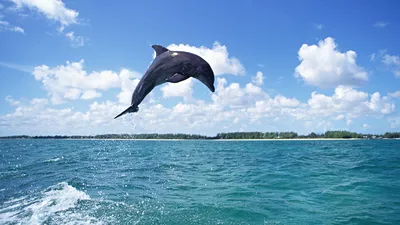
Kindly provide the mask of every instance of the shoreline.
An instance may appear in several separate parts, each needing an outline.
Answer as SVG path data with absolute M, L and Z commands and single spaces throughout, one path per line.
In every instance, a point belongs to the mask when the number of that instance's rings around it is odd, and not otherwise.
M 99 141 L 97 140 L 118 141 L 118 140 L 125 141 L 345 141 L 366 140 L 400 140 L 400 138 L 388 138 L 376 139 L 354 138 L 308 138 L 278 139 L 129 139 L 107 138 L 7 138 L 1 139 L 0 137 L 0 141 L 3 140 L 22 140 L 20 139 L 27 140 L 82 140 L 94 140 Z

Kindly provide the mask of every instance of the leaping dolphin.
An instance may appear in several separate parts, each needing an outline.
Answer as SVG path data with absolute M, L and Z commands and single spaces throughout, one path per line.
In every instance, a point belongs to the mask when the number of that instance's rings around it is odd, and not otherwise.
M 167 82 L 176 83 L 183 81 L 191 77 L 196 78 L 208 87 L 211 92 L 215 92 L 214 81 L 214 73 L 211 67 L 204 59 L 197 55 L 192 53 L 181 51 L 172 51 L 160 45 L 152 45 L 152 48 L 156 51 L 156 56 L 152 63 L 137 85 L 132 95 L 131 106 L 115 117 L 115 119 L 127 113 L 131 113 L 138 112 L 139 108 L 139 105 L 147 95 L 149 93 L 157 86 Z

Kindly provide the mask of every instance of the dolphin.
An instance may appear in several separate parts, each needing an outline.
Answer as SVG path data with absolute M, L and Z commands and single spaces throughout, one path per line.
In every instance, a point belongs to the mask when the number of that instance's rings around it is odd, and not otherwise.
M 197 55 L 192 53 L 181 51 L 172 51 L 160 45 L 151 45 L 157 55 L 137 85 L 132 95 L 131 104 L 129 107 L 114 118 L 115 119 L 127 113 L 131 113 L 138 112 L 139 108 L 138 106 L 149 93 L 157 86 L 167 82 L 176 83 L 183 81 L 191 77 L 195 78 L 202 82 L 206 86 L 208 87 L 211 92 L 215 92 L 214 81 L 214 73 L 211 67 L 204 59 Z

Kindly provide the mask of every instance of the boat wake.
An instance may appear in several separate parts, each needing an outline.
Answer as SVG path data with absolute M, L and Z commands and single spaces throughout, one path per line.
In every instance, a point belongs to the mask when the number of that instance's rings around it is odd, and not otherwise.
M 2 207 L 0 209 L 0 221 L 4 224 L 104 224 L 105 222 L 91 215 L 94 212 L 93 207 L 89 207 L 93 202 L 88 194 L 82 191 L 80 191 L 65 182 L 61 182 L 53 186 L 51 186 L 38 194 L 25 196 L 9 200 L 3 203 Z

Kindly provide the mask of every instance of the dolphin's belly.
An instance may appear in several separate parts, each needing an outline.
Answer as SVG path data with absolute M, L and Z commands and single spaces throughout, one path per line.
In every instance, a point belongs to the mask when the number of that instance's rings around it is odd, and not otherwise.
M 180 72 L 179 68 L 177 67 L 171 67 L 164 69 L 160 69 L 154 72 L 153 76 L 154 78 L 154 82 L 155 86 L 161 85 L 161 84 L 165 83 L 167 79 L 171 77 L 175 74 Z

